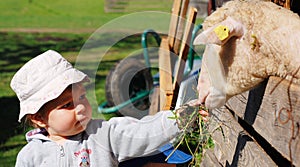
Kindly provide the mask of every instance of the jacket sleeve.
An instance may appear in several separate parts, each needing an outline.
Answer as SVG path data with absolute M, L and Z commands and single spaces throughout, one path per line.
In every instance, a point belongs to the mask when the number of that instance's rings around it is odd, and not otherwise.
M 101 134 L 96 134 L 97 138 L 101 140 L 102 144 L 107 147 L 118 160 L 120 162 L 132 158 L 145 156 L 155 152 L 161 146 L 167 143 L 176 136 L 179 132 L 176 121 L 174 119 L 170 119 L 174 114 L 170 111 L 162 111 L 153 116 L 146 116 L 140 120 L 130 117 L 115 117 L 106 122 L 103 122 L 102 127 Z M 104 138 L 105 134 L 107 136 Z M 99 133 L 100 131 L 96 132 Z

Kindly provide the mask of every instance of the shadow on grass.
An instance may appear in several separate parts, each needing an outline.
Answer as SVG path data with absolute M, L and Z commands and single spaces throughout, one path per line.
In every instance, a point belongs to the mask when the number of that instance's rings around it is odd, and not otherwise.
M 16 98 L 18 97 L 1 97 L 0 100 L 0 109 L 1 107 L 0 114 L 0 125 L 1 129 L 0 138 L 0 143 L 4 143 L 8 138 L 16 134 L 22 133 L 24 129 L 23 129 L 21 125 L 18 121 L 19 107 L 19 100 Z
M 38 55 L 45 51 L 50 49 L 57 50 L 61 52 L 65 51 L 80 50 L 80 48 L 84 42 L 84 38 L 80 36 L 74 35 L 70 35 L 65 37 L 61 37 L 61 34 L 41 34 L 35 33 L 37 34 L 23 33 L 0 33 L 0 53 L 1 57 L 0 64 L 1 62 L 0 71 L 1 73 L 6 72 L 15 72 L 19 68 L 26 62 L 37 55 Z

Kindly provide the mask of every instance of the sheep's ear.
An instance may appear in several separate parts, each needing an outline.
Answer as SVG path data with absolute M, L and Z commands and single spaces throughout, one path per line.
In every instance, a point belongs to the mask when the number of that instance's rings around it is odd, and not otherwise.
M 244 27 L 240 22 L 236 21 L 230 17 L 227 17 L 226 20 L 225 20 L 220 23 L 219 23 L 204 31 L 197 36 L 194 41 L 194 45 L 205 44 L 214 44 L 221 45 L 225 44 L 228 40 L 229 39 L 234 36 L 239 37 L 243 36 L 244 32 Z

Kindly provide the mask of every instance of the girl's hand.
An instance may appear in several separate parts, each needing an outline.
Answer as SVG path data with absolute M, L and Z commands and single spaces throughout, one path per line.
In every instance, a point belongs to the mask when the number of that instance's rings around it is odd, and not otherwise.
M 202 117 L 203 121 L 207 122 L 208 120 L 208 118 L 207 118 L 209 115 L 208 109 L 206 108 L 204 104 L 200 103 L 198 99 L 195 99 L 190 101 L 186 104 L 192 107 L 196 107 L 195 108 L 199 107 L 199 113 Z
M 199 104 L 197 100 L 194 100 L 190 101 L 179 108 L 175 110 L 175 111 L 177 118 L 177 122 L 180 128 L 187 126 L 190 126 L 186 124 L 193 124 L 194 121 L 199 117 L 198 113 L 199 113 L 203 121 L 207 122 L 208 121 L 207 116 L 209 116 L 208 110 L 207 110 L 203 104 Z

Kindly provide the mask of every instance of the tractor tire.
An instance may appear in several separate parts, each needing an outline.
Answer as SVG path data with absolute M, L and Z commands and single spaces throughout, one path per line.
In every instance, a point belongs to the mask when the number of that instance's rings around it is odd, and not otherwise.
M 118 62 L 110 71 L 106 78 L 106 95 L 107 103 L 109 107 L 115 106 L 123 103 L 136 96 L 138 92 L 145 91 L 150 91 L 153 87 L 153 79 L 151 74 L 147 67 L 139 60 L 134 58 L 127 58 Z M 135 118 L 139 119 L 147 115 L 149 111 L 150 105 L 150 99 L 148 95 L 145 98 L 139 99 L 133 103 L 131 103 L 125 107 L 124 107 L 117 111 L 118 115 L 135 117 Z

